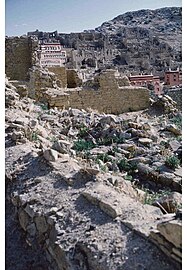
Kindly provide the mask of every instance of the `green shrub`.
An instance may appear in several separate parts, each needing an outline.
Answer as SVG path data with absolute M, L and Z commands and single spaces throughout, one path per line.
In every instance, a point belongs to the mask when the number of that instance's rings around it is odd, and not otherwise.
M 171 194 L 171 191 L 165 190 L 161 190 L 158 192 L 149 192 L 149 190 L 145 189 L 144 192 L 145 190 L 146 194 L 144 202 L 145 204 L 149 204 L 152 205 L 154 201 L 155 202 L 157 200 L 158 200 L 162 197 L 167 195 L 167 196 Z
M 84 139 L 79 139 L 79 140 L 74 142 L 74 144 L 73 149 L 78 152 L 83 151 L 89 150 L 95 147 L 95 144 L 93 142 L 87 141 Z
M 170 156 L 166 158 L 165 165 L 172 169 L 176 169 L 180 164 L 180 160 L 175 156 Z
M 128 171 L 132 168 L 131 167 L 127 160 L 125 159 L 121 159 L 117 164 L 121 172 L 122 171 Z
M 132 181 L 133 179 L 132 175 L 127 174 L 124 178 L 124 179 L 128 181 Z
M 131 164 L 125 159 L 121 159 L 117 164 L 121 172 L 124 171 L 131 173 L 133 173 L 137 168 L 137 167 L 136 163 Z

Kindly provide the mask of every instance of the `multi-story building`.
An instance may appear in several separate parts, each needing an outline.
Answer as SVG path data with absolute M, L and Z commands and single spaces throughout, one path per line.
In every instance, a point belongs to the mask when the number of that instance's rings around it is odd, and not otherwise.
M 40 60 L 40 64 L 43 68 L 44 67 L 62 66 L 66 63 L 66 52 L 61 44 L 57 42 L 53 43 L 51 43 L 47 42 L 49 43 L 44 43 L 40 45 L 39 56 Z
M 178 71 L 180 70 L 178 69 L 174 71 L 170 69 L 170 70 L 165 72 L 165 77 L 164 79 L 165 85 L 172 86 L 177 86 L 182 84 L 182 72 Z
M 129 76 L 129 80 L 131 85 L 138 86 L 146 87 L 151 90 L 154 90 L 154 92 L 157 96 L 158 95 L 162 94 L 162 88 L 160 82 L 160 78 L 157 76 L 153 76 L 152 74 L 150 75 L 139 75 Z

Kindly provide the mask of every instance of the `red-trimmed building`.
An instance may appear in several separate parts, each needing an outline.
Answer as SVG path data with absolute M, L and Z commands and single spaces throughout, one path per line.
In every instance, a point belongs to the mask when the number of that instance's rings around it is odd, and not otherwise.
M 182 84 L 182 72 L 179 71 L 179 69 L 174 71 L 170 70 L 165 72 L 165 76 L 164 81 L 166 85 L 171 86 L 177 86 Z
M 157 76 L 153 76 L 152 74 L 150 75 L 133 75 L 135 76 L 130 75 L 129 78 L 130 83 L 132 86 L 136 86 L 147 87 L 148 89 L 153 88 L 156 95 L 159 95 L 163 93 L 162 88 L 160 84 L 160 78 Z
M 59 67 L 64 66 L 64 65 L 66 61 L 66 52 L 63 47 L 60 43 L 45 43 L 40 45 L 40 65 L 43 67 L 48 67 L 61 66 Z

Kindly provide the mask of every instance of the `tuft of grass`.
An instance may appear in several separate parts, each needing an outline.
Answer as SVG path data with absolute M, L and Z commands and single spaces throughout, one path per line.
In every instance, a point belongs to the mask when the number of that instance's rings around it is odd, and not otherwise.
M 175 156 L 170 156 L 166 158 L 165 163 L 166 166 L 172 169 L 174 169 L 178 168 L 178 167 L 180 164 L 180 160 Z
M 57 139 L 54 135 L 53 137 L 48 137 L 48 140 L 52 142 L 53 143 L 57 142 L 58 141 L 58 137 Z
M 132 181 L 133 179 L 132 175 L 128 174 L 123 178 L 128 181 Z
M 40 104 L 41 109 L 45 111 L 46 110 L 48 110 L 48 106 L 45 104 Z

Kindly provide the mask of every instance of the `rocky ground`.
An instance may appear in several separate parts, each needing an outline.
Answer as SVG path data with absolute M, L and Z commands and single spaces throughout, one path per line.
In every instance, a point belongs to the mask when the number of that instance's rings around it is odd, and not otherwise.
M 6 208 L 7 256 L 7 269 L 27 269 L 156 269 L 180 269 L 181 255 L 181 193 L 182 177 L 181 173 L 182 163 L 181 114 L 176 108 L 175 103 L 169 96 L 160 97 L 156 100 L 151 100 L 150 109 L 139 112 L 127 113 L 119 116 L 102 114 L 95 111 L 88 111 L 73 109 L 63 110 L 49 109 L 43 104 L 35 104 L 33 100 L 25 97 L 21 99 L 15 88 L 6 79 L 6 180 L 7 204 Z M 24 245 L 25 238 L 27 243 L 31 248 Z M 18 223 L 23 228 L 19 229 Z

